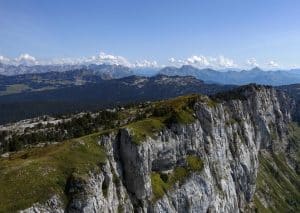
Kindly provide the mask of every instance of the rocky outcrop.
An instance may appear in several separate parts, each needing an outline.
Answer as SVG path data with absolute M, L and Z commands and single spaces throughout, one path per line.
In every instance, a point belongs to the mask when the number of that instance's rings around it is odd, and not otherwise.
M 54 213 L 63 213 L 64 211 L 63 205 L 59 197 L 57 196 L 53 196 L 53 197 L 48 200 L 48 201 L 43 204 L 36 203 L 31 207 L 25 210 L 20 211 L 20 213 L 45 213 L 49 212 Z
M 101 166 L 100 171 L 89 174 L 85 177 L 74 177 L 70 178 L 67 192 L 69 199 L 66 212 L 130 212 L 134 211 L 139 212 L 237 212 L 254 211 L 253 202 L 256 186 L 256 181 L 259 165 L 259 160 L 258 156 L 261 150 L 271 153 L 277 153 L 286 150 L 288 143 L 288 131 L 287 127 L 290 120 L 290 110 L 293 104 L 286 95 L 271 88 L 248 86 L 239 91 L 242 98 L 226 98 L 226 102 L 219 98 L 217 103 L 199 101 L 194 106 L 194 112 L 195 122 L 187 124 L 174 124 L 169 128 L 165 128 L 151 137 L 147 137 L 142 143 L 138 145 L 132 142 L 133 131 L 127 128 L 121 129 L 118 133 L 114 133 L 101 137 L 98 142 L 107 150 L 108 162 Z M 174 183 L 159 200 L 154 198 L 150 175 L 154 172 L 161 174 L 169 174 L 177 167 L 184 166 L 185 160 L 188 155 L 198 156 L 203 162 L 203 169 L 199 172 L 193 172 L 185 177 L 184 181 Z M 35 210 L 39 207 L 33 207 L 24 212 L 59 212 L 63 210 Z
M 126 209 L 130 212 L 133 211 L 133 208 L 123 185 L 121 185 L 119 178 L 116 174 L 112 165 L 108 162 L 101 168 L 101 172 L 94 173 L 90 173 L 87 177 L 72 177 L 69 181 L 67 194 L 68 194 L 70 198 L 69 203 L 67 207 L 68 212 L 83 212 L 87 213 L 92 212 L 117 212 L 122 209 Z

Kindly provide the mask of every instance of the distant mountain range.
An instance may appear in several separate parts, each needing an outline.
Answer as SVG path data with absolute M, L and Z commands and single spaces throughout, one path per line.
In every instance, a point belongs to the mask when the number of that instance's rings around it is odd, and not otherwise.
M 135 74 L 133 73 L 135 72 L 127 67 L 120 65 L 110 65 L 102 64 L 98 65 L 94 64 L 83 65 L 85 64 L 75 65 L 39 65 L 30 66 L 22 65 L 11 65 L 0 63 L 0 75 L 11 76 L 29 74 L 38 74 L 52 72 L 63 72 L 83 69 L 85 70 L 89 70 L 95 74 L 99 75 L 104 78 L 106 79 L 115 78 L 119 78 L 131 75 Z
M 213 94 L 231 89 L 239 85 L 253 83 L 277 86 L 282 87 L 276 87 L 286 91 L 297 100 L 297 109 L 300 109 L 300 105 L 299 84 L 289 86 L 281 86 L 295 83 L 300 83 L 300 70 L 280 71 L 264 71 L 258 68 L 247 71 L 228 71 L 222 72 L 211 69 L 200 69 L 190 66 L 183 66 L 179 68 L 173 67 L 166 67 L 160 70 L 154 69 L 131 69 L 127 67 L 116 65 L 85 65 L 79 66 L 75 65 L 35 66 L 27 66 L 21 65 L 17 66 L 0 64 L 2 72 L 10 72 L 11 75 L 0 75 L 0 123 L 18 120 L 37 116 L 45 114 L 57 114 L 78 112 L 84 110 L 95 110 L 100 108 L 113 106 L 136 102 L 163 99 L 192 93 Z M 13 75 L 13 73 L 25 73 L 23 74 Z M 300 121 L 300 113 L 296 116 Z M 151 77 L 146 77 L 150 75 L 155 75 Z
M 99 78 L 92 83 L 90 82 L 80 86 L 72 85 L 65 87 L 60 86 L 56 89 L 37 91 L 27 91 L 16 94 L 6 95 L 0 96 L 0 123 L 4 123 L 46 114 L 54 115 L 52 114 L 70 113 L 91 110 L 95 110 L 106 107 L 113 107 L 120 105 L 144 101 L 158 100 L 194 93 L 198 93 L 210 95 L 219 92 L 229 90 L 237 86 L 230 85 L 206 84 L 202 81 L 190 76 L 172 76 L 158 75 L 153 77 L 145 77 L 131 76 L 119 79 L 103 80 Z
M 58 73 L 74 71 L 75 70 L 85 70 L 85 75 L 100 77 L 103 79 L 109 79 L 120 78 L 132 75 L 145 76 L 152 76 L 158 74 L 173 76 L 177 75 L 180 76 L 193 76 L 208 83 L 229 84 L 243 85 L 246 84 L 253 83 L 277 86 L 298 83 L 300 83 L 300 69 L 289 70 L 267 71 L 261 70 L 260 68 L 256 67 L 250 70 L 244 70 L 240 71 L 234 70 L 219 71 L 207 68 L 205 69 L 199 69 L 189 65 L 185 65 L 179 68 L 175 67 L 166 67 L 161 69 L 155 68 L 130 68 L 119 65 L 108 65 L 104 64 L 100 65 L 92 64 L 70 65 L 36 65 L 32 66 L 20 65 L 16 66 L 14 65 L 0 64 L 0 74 L 2 79 L 6 76 L 11 76 L 11 79 L 16 78 L 24 78 L 28 79 L 31 77 L 44 78 L 43 73 L 53 73 L 54 77 L 58 79 L 64 79 L 66 75 L 73 75 L 73 73 L 66 74 L 64 73 L 61 77 Z M 51 74 L 47 74 L 45 78 L 52 78 Z M 81 81 L 81 77 L 75 76 L 76 79 L 79 79 L 77 83 Z M 25 73 L 26 77 L 21 77 L 18 75 L 24 75 Z M 1 81 L 0 87 L 4 85 Z M 51 87 L 53 85 L 47 85 Z
M 18 75 L 0 75 L 0 95 L 6 95 L 24 92 L 37 91 L 49 90 L 68 87 L 78 85 L 83 85 L 87 83 L 95 83 L 99 82 L 103 80 L 112 79 L 116 79 L 133 75 L 135 73 L 130 69 L 124 66 L 112 65 L 90 65 L 87 67 L 82 67 L 77 69 L 66 71 L 58 71 L 59 66 L 34 66 L 34 70 L 39 69 L 39 72 L 36 72 Z M 30 67 L 26 67 L 27 70 Z M 66 69 L 61 67 L 59 68 Z M 45 70 L 41 69 L 44 68 Z
M 160 74 L 168 75 L 172 75 L 187 76 L 185 75 L 193 76 L 206 82 L 214 83 L 243 85 L 253 83 L 267 85 L 272 85 L 274 86 L 291 84 L 300 83 L 300 70 L 278 71 L 264 71 L 257 67 L 250 70 L 236 71 L 231 71 L 221 72 L 211 69 L 199 69 L 192 66 L 185 65 L 179 68 L 173 67 L 167 67 L 160 70 Z

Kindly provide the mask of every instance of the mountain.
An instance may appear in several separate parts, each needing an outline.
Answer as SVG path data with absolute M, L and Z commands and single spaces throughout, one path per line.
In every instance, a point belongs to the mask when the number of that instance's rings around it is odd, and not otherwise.
M 102 64 L 98 65 L 94 64 L 90 64 L 84 65 L 86 64 L 72 65 L 65 64 L 59 65 L 35 65 L 31 66 L 21 65 L 12 65 L 4 64 L 0 63 L 0 74 L 3 75 L 9 76 L 29 74 L 34 74 L 54 72 L 64 72 L 68 71 L 84 69 L 86 70 L 90 70 L 95 74 L 99 75 L 103 75 L 103 77 L 110 78 L 119 78 L 131 75 L 133 75 L 133 71 L 131 70 L 127 67 L 120 65 L 114 65 Z
M 29 91 L 38 90 L 51 89 L 57 86 L 63 87 L 71 85 L 89 83 L 86 79 L 81 79 L 82 76 L 76 76 L 78 70 L 85 70 L 85 75 L 100 77 L 103 79 L 110 79 L 126 77 L 131 75 L 144 76 L 148 77 L 160 74 L 172 76 L 176 75 L 183 76 L 193 76 L 208 83 L 229 84 L 243 85 L 253 83 L 265 85 L 272 85 L 274 86 L 292 84 L 300 82 L 300 70 L 296 69 L 283 71 L 282 70 L 272 71 L 264 71 L 257 67 L 250 70 L 246 70 L 238 71 L 233 69 L 229 69 L 218 71 L 209 68 L 203 69 L 199 69 L 189 65 L 184 65 L 180 68 L 174 67 L 165 67 L 161 69 L 153 67 L 148 68 L 144 67 L 138 68 L 130 68 L 119 65 L 111 65 L 103 64 L 99 65 L 93 64 L 65 65 L 36 65 L 32 66 L 20 65 L 9 65 L 0 63 L 0 94 L 14 93 L 20 91 L 31 90 Z M 65 77 L 75 75 L 72 82 Z M 27 84 L 37 84 L 35 89 L 27 85 Z M 43 85 L 39 85 L 41 80 Z M 59 85 L 52 85 L 57 83 L 57 80 Z
M 236 71 L 231 71 L 221 72 L 211 69 L 200 69 L 187 65 L 185 65 L 179 68 L 173 67 L 166 67 L 159 71 L 160 74 L 171 75 L 178 75 L 183 76 L 190 75 L 209 83 L 213 82 L 221 84 L 230 84 L 243 85 L 253 83 L 265 85 L 272 85 L 276 86 L 289 84 L 300 83 L 300 70 L 282 71 L 264 71 L 257 67 L 250 70 Z
M 292 84 L 290 85 L 286 85 L 275 87 L 277 88 L 284 91 L 284 92 L 288 93 L 291 97 L 295 98 L 296 101 L 299 101 L 300 99 L 300 84 Z
M 300 212 L 299 148 L 300 142 L 300 127 L 291 122 L 291 110 L 294 102 L 284 93 L 269 87 L 250 85 L 210 97 L 199 95 L 183 96 L 163 101 L 142 104 L 114 111 L 105 111 L 93 114 L 82 114 L 57 120 L 44 120 L 40 123 L 29 124 L 22 132 L 17 124 L 12 124 L 10 132 L 3 133 L 4 143 L 11 148 L 18 148 L 18 145 L 27 145 L 25 149 L 15 153 L 4 153 L 0 160 L 1 175 L 0 180 L 0 212 L 15 212 L 19 210 L 30 213 L 37 212 L 209 212 Z
M 152 76 L 157 74 L 187 76 L 193 76 L 208 83 L 231 84 L 243 85 L 253 83 L 268 85 L 275 85 L 273 86 L 292 84 L 300 82 L 300 69 L 285 70 L 265 71 L 257 67 L 250 70 L 227 69 L 218 71 L 211 68 L 201 69 L 188 65 L 184 65 L 180 68 L 174 67 L 165 67 L 159 70 L 159 68 L 151 67 L 129 68 L 124 66 L 103 64 L 98 65 L 94 64 L 86 64 L 70 65 L 66 64 L 58 65 L 35 65 L 31 66 L 21 65 L 15 65 L 1 64 L 0 62 L 0 75 L 5 76 L 16 76 L 18 79 L 20 75 L 33 74 L 38 75 L 42 73 L 55 72 L 65 72 L 77 70 L 90 70 L 92 74 L 99 76 L 106 79 L 120 78 L 132 75 L 145 76 Z
M 148 77 L 153 76 L 158 74 L 159 70 L 159 68 L 156 68 L 150 67 L 148 68 L 136 68 L 132 69 L 134 74 L 135 75 L 140 76 L 144 76 Z
M 117 65 L 90 65 L 84 68 L 83 68 L 66 71 L 60 72 L 62 71 L 45 70 L 45 72 L 18 75 L 8 76 L 0 75 L 0 96 L 5 95 L 32 91 L 53 90 L 51 89 L 63 88 L 71 86 L 79 85 L 83 85 L 87 83 L 93 83 L 100 82 L 104 79 L 115 79 L 133 75 L 133 71 L 126 67 Z M 53 68 L 52 66 L 49 67 Z M 42 67 L 45 68 L 45 66 Z
M 88 110 L 94 110 L 105 107 L 110 107 L 118 105 L 144 101 L 156 100 L 194 93 L 208 94 L 208 95 L 227 90 L 236 87 L 231 85 L 204 84 L 202 81 L 190 76 L 183 77 L 177 76 L 168 76 L 160 75 L 152 77 L 145 77 L 131 76 L 119 79 L 103 80 L 100 78 L 92 78 L 88 75 L 82 75 L 86 71 L 78 70 L 82 80 L 93 82 L 82 85 L 63 87 L 59 86 L 55 89 L 29 92 L 0 96 L 0 123 L 18 120 L 37 116 L 45 114 L 54 114 L 67 113 Z M 69 82 L 76 82 L 74 79 L 74 72 L 66 72 L 64 73 L 56 73 L 58 76 L 65 75 L 63 79 Z M 53 73 L 46 73 L 42 75 L 50 75 L 49 79 L 57 79 L 60 81 L 61 78 L 53 78 Z M 48 77 L 43 78 L 48 80 Z
M 295 115 L 295 120 L 299 122 L 300 124 L 300 84 L 293 84 L 291 85 L 285 85 L 277 87 L 276 88 L 281 90 L 287 93 L 290 97 L 294 98 L 296 105 L 295 104 L 295 109 L 293 110 Z
M 289 72 L 295 74 L 300 75 L 300 69 L 293 69 L 289 70 Z
M 11 76 L 14 75 L 18 75 L 34 73 L 56 72 L 62 72 L 70 70 L 85 68 L 84 67 L 83 65 L 66 65 L 68 64 L 60 65 L 22 65 L 24 64 L 16 65 L 6 64 L 0 63 L 0 74 L 3 75 Z
M 215 77 L 221 74 L 221 73 L 212 69 L 199 69 L 192 66 L 186 65 L 183 66 L 179 68 L 173 67 L 166 67 L 160 70 L 159 73 L 162 74 L 172 76 L 172 75 L 187 76 L 193 76 L 199 79 L 203 80 L 207 82 L 218 82 L 213 80 L 211 80 L 217 78 Z

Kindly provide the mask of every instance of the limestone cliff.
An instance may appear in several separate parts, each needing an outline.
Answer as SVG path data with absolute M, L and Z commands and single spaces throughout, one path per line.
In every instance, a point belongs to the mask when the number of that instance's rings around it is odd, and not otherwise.
M 286 210 L 291 211 L 299 210 L 299 184 L 299 178 L 296 172 L 298 145 L 292 146 L 290 136 L 291 110 L 294 104 L 284 93 L 268 88 L 254 85 L 241 88 L 233 92 L 220 95 L 212 99 L 202 98 L 194 102 L 190 111 L 192 118 L 185 122 L 174 122 L 162 127 L 154 128 L 151 134 L 140 134 L 136 129 L 129 125 L 105 135 L 100 136 L 97 143 L 104 147 L 107 157 L 106 163 L 100 166 L 99 170 L 89 172 L 84 178 L 73 176 L 69 178 L 66 190 L 68 200 L 65 206 L 57 195 L 44 204 L 36 204 L 22 212 L 170 212 L 247 212 L 269 210 L 276 207 L 276 201 L 270 191 L 275 190 L 279 198 L 284 186 L 279 186 L 278 192 L 264 179 L 268 179 L 268 170 L 263 170 L 264 174 L 260 175 L 262 158 L 264 167 L 270 162 L 275 170 L 281 169 L 277 165 L 283 161 L 291 175 L 287 177 L 282 177 L 294 191 L 294 200 L 282 201 L 287 205 Z M 281 156 L 282 161 L 277 161 L 272 162 L 276 156 Z

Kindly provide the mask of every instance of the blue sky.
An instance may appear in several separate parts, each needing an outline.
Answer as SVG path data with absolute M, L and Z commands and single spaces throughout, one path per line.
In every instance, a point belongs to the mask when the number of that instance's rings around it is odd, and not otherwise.
M 296 0 L 179 0 L 106 0 L 74 0 L 70 1 L 54 0 L 0 0 L 0 56 L 8 58 L 18 58 L 20 54 L 26 54 L 38 59 L 49 60 L 53 58 L 75 58 L 97 56 L 100 52 L 104 52 L 110 56 L 121 56 L 124 60 L 132 62 L 145 60 L 155 61 L 159 64 L 169 64 L 194 63 L 199 66 L 240 67 L 257 65 L 271 68 L 300 66 L 300 1 Z

